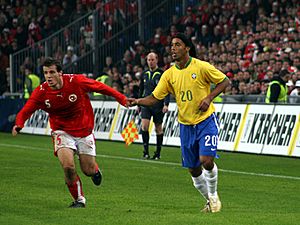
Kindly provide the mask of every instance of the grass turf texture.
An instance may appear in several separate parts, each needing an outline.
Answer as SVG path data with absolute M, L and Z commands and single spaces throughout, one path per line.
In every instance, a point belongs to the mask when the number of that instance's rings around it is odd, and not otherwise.
M 53 156 L 51 137 L 28 135 L 22 134 L 14 138 L 9 133 L 0 133 L 0 190 L 1 194 L 0 223 L 4 225 L 13 224 L 19 225 L 52 224 L 103 224 L 154 225 L 158 224 L 169 225 L 219 224 L 226 225 L 258 225 L 299 224 L 300 218 L 300 160 L 295 158 L 265 156 L 220 152 L 220 157 L 217 161 L 219 169 L 219 192 L 223 207 L 221 213 L 211 214 L 204 214 L 200 212 L 205 202 L 193 186 L 187 170 L 181 167 L 179 148 L 163 147 L 161 161 L 140 160 L 142 155 L 142 145 L 136 144 L 126 147 L 124 143 L 104 141 L 97 141 L 97 161 L 103 173 L 104 179 L 100 187 L 94 186 L 90 178 L 85 176 L 79 171 L 87 201 L 87 209 L 68 209 L 72 199 L 63 180 L 63 173 L 57 158 Z M 291 179 L 274 176 L 268 177 L 255 174 L 267 174 L 296 177 Z M 232 173 L 228 170 L 255 173 L 253 175 Z M 155 151 L 154 146 L 150 146 L 151 152 Z

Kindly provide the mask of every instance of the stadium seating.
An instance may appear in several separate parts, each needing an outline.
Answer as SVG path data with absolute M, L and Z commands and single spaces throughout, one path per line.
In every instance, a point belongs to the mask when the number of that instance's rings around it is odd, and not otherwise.
M 8 80 L 8 56 L 29 45 L 35 46 L 37 41 L 47 38 L 53 33 L 68 24 L 69 28 L 64 28 L 62 36 L 52 42 L 51 50 L 47 50 L 52 55 L 64 61 L 66 72 L 76 72 L 90 74 L 95 78 L 104 70 L 111 76 L 112 84 L 129 96 L 133 94 L 129 86 L 138 86 L 138 75 L 146 68 L 145 55 L 150 50 L 156 50 L 160 55 L 160 66 L 166 70 L 171 64 L 169 41 L 176 32 L 183 32 L 192 40 L 196 47 L 198 58 L 210 62 L 226 74 L 233 84 L 226 91 L 227 100 L 246 101 L 253 97 L 237 97 L 241 95 L 264 95 L 266 91 L 268 82 L 283 68 L 288 69 L 293 75 L 288 85 L 290 93 L 295 87 L 296 81 L 300 79 L 300 28 L 299 24 L 300 8 L 294 1 L 287 1 L 283 3 L 263 1 L 258 3 L 254 1 L 224 1 L 223 5 L 216 1 L 187 1 L 184 9 L 179 1 L 169 1 L 165 4 L 155 1 L 146 4 L 143 17 L 144 36 L 140 38 L 134 30 L 138 30 L 138 1 L 113 0 L 105 4 L 97 1 L 66 1 L 51 0 L 44 3 L 38 0 L 34 8 L 32 3 L 18 1 L 13 5 L 8 5 L 2 9 L 0 14 L 1 30 L 1 65 L 0 94 L 11 91 Z M 26 64 L 35 64 L 36 73 L 42 78 L 42 74 L 38 65 L 42 63 L 45 46 L 32 47 L 31 53 L 38 55 L 31 58 L 16 60 L 20 67 L 10 69 L 14 75 L 13 79 L 22 84 L 23 75 Z M 67 61 L 68 53 L 71 48 L 76 56 L 74 61 Z M 93 31 L 93 20 L 97 20 L 101 28 Z M 105 65 L 105 59 L 108 55 L 113 59 L 113 64 Z M 75 23 L 88 14 L 83 24 Z M 14 92 L 22 91 L 21 84 Z M 93 35 L 97 37 L 98 43 L 94 43 Z M 91 53 L 97 56 L 94 62 Z M 95 69 L 91 69 L 95 64 L 100 66 Z

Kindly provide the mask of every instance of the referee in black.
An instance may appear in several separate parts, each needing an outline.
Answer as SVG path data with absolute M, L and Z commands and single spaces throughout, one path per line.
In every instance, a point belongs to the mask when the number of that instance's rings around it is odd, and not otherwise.
M 155 129 L 157 137 L 156 146 L 156 150 L 153 155 L 152 159 L 156 160 L 160 159 L 161 150 L 163 141 L 163 130 L 162 125 L 164 114 L 168 111 L 168 107 L 170 99 L 169 95 L 162 101 L 151 107 L 147 107 L 141 106 L 142 126 L 142 135 L 144 151 L 143 152 L 143 159 L 150 159 L 149 148 L 149 126 L 151 118 L 153 116 L 153 121 L 155 125 Z M 146 57 L 147 61 L 148 69 L 143 72 L 140 79 L 140 92 L 139 97 L 141 98 L 146 96 L 151 95 L 158 83 L 164 71 L 158 67 L 158 56 L 155 52 L 151 52 Z

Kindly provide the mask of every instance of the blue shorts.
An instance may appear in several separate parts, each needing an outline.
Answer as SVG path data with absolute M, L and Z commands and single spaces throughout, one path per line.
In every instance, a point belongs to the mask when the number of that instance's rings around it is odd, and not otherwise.
M 219 126 L 218 124 L 218 120 L 214 112 L 210 117 L 196 125 L 186 125 L 180 124 L 180 134 L 182 157 L 182 166 L 189 168 L 195 168 L 200 166 L 200 161 L 199 156 L 211 156 L 216 157 L 218 140 L 218 130 Z

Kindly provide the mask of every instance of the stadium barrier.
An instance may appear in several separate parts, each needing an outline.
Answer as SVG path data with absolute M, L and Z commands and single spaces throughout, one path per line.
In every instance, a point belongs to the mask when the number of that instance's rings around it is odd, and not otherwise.
M 19 98 L 13 99 L 9 98 L 1 99 L 0 97 L 0 131 L 9 132 L 11 132 L 11 130 L 15 122 L 16 115 L 22 108 L 24 106 L 25 100 Z
M 300 140 L 299 136 L 300 118 L 300 105 L 235 104 L 226 103 L 222 104 L 215 104 L 217 114 L 220 122 L 219 143 L 219 149 L 226 151 L 245 152 L 259 154 L 278 155 L 300 157 Z M 128 109 L 120 105 L 116 102 L 106 101 L 92 101 L 95 117 L 95 125 L 94 130 L 95 138 L 105 140 L 123 141 L 121 133 L 125 126 L 133 119 L 137 125 L 139 132 L 141 129 L 141 120 L 140 116 L 136 116 L 136 111 L 134 108 Z M 175 146 L 180 146 L 179 129 L 179 124 L 177 120 L 177 108 L 175 103 L 170 103 L 169 110 L 166 114 L 163 121 L 164 135 L 164 145 Z M 36 111 L 26 123 L 22 132 L 35 134 L 50 135 L 50 129 L 48 121 L 48 115 L 43 111 Z M 153 124 L 151 120 L 150 129 L 150 144 L 156 143 L 156 136 Z M 142 143 L 142 138 L 140 133 L 137 143 Z

